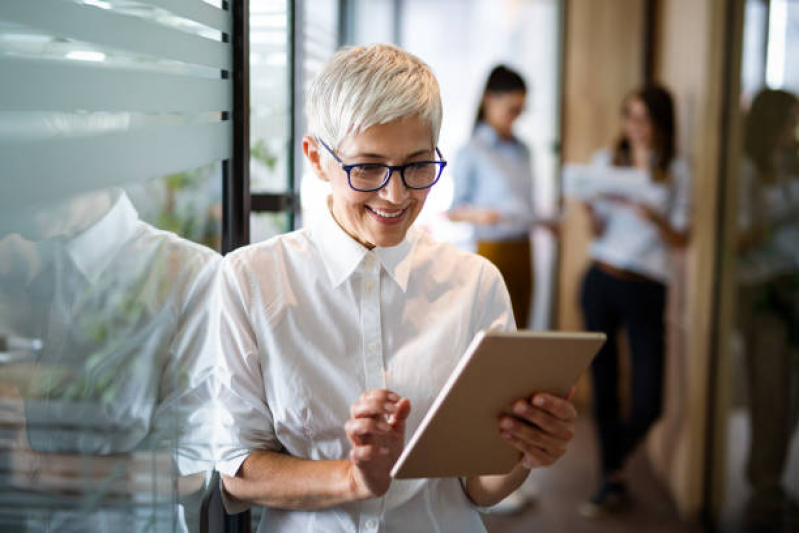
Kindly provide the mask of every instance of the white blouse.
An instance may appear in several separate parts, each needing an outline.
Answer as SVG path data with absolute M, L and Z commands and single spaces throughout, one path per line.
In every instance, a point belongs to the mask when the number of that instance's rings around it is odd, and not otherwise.
M 315 461 L 347 458 L 351 447 L 343 429 L 351 406 L 366 389 L 388 388 L 410 399 L 413 408 L 406 427 L 410 437 L 477 331 L 490 328 L 515 329 L 508 293 L 498 270 L 487 260 L 435 241 L 412 228 L 400 246 L 369 250 L 347 235 L 327 211 L 313 226 L 237 250 L 224 259 L 220 277 L 223 307 L 221 322 L 220 400 L 223 442 L 217 442 L 218 471 L 233 477 L 246 457 L 257 450 L 272 450 Z M 485 531 L 478 513 L 469 502 L 457 478 L 394 481 L 385 497 L 314 511 L 264 510 L 259 532 Z
M 668 283 L 672 277 L 673 268 L 668 246 L 654 222 L 642 218 L 636 211 L 635 207 L 614 200 L 599 199 L 592 202 L 596 215 L 605 222 L 605 229 L 602 235 L 594 239 L 589 252 L 591 259 L 604 262 L 619 268 L 640 274 L 663 283 Z M 651 184 L 650 187 L 661 187 L 667 189 L 661 196 L 665 199 L 662 205 L 650 206 L 663 215 L 674 230 L 683 231 L 688 229 L 690 217 L 691 182 L 689 165 L 685 159 L 676 158 L 670 166 L 671 182 L 664 184 Z M 607 150 L 601 150 L 594 155 L 590 164 L 601 167 L 608 167 L 612 165 L 612 153 Z

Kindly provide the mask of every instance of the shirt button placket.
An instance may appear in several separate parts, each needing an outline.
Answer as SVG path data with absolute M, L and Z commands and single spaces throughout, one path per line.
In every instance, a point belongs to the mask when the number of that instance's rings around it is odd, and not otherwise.
M 375 258 L 373 252 L 369 252 L 364 261 L 364 274 L 362 279 L 363 317 L 363 344 L 365 348 L 364 361 L 366 388 L 370 390 L 385 387 L 383 368 L 380 297 L 380 264 Z
M 364 350 L 364 365 L 366 386 L 367 390 L 382 388 L 386 387 L 384 372 L 381 320 L 380 297 L 380 264 L 373 252 L 369 252 L 363 262 L 362 295 L 363 324 L 362 339 Z M 380 514 L 382 498 L 376 498 L 362 502 L 359 529 L 359 533 L 373 533 L 380 530 L 381 519 Z

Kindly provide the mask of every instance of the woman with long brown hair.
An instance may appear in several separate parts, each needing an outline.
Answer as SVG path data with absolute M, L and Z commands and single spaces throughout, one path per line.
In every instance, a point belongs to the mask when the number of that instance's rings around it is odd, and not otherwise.
M 660 86 L 648 86 L 634 92 L 625 99 L 622 111 L 623 128 L 619 140 L 613 149 L 598 152 L 591 164 L 610 174 L 614 167 L 632 168 L 648 174 L 647 189 L 658 190 L 661 202 L 643 203 L 634 195 L 602 196 L 587 204 L 594 236 L 590 251 L 591 265 L 584 279 L 581 300 L 586 329 L 606 333 L 608 340 L 592 364 L 594 407 L 601 450 L 601 483 L 596 493 L 580 510 L 589 517 L 626 508 L 628 499 L 623 470 L 625 460 L 660 415 L 662 404 L 666 287 L 672 276 L 670 248 L 684 245 L 688 239 L 689 197 L 690 193 L 688 164 L 676 156 L 674 108 L 671 95 Z M 622 418 L 618 393 L 618 352 L 616 340 L 622 327 L 627 331 L 631 355 L 631 409 L 628 417 Z

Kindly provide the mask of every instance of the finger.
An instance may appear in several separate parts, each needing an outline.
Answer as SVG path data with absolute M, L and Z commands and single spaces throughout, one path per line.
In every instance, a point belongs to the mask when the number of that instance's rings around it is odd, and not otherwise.
M 354 437 L 362 441 L 365 436 L 372 435 L 385 435 L 392 429 L 384 420 L 369 418 L 360 418 L 358 419 L 350 419 L 345 424 L 345 431 L 348 436 Z
M 564 441 L 568 441 L 572 439 L 574 435 L 574 421 L 570 420 L 563 420 L 556 417 L 547 411 L 537 407 L 532 407 L 529 403 L 522 401 L 517 401 L 513 407 L 513 413 L 517 418 L 534 426 L 554 437 Z
M 411 411 L 411 405 L 410 400 L 406 398 L 402 398 L 396 405 L 396 412 L 389 418 L 389 422 L 391 425 L 396 427 L 398 423 L 403 423 L 408 417 Z
M 380 458 L 384 457 L 389 454 L 389 449 L 387 447 L 374 445 L 365 445 L 363 446 L 359 446 L 353 447 L 350 453 L 350 459 L 354 464 L 358 465 Z
M 530 445 L 534 446 L 547 450 L 554 450 L 565 449 L 568 439 L 556 437 L 544 431 L 538 427 L 511 417 L 503 417 L 500 421 L 499 427 L 501 432 L 506 433 L 510 433 L 513 437 Z
M 369 399 L 373 399 L 381 401 L 386 401 L 395 402 L 399 400 L 400 396 L 396 393 L 392 391 L 385 389 L 372 389 L 366 391 L 362 393 L 359 399 L 362 400 Z
M 351 418 L 377 417 L 391 414 L 397 411 L 397 404 L 393 402 L 380 400 L 380 399 L 369 398 L 360 400 L 351 406 L 350 413 Z
M 562 454 L 556 455 L 544 449 L 530 445 L 516 438 L 509 433 L 503 432 L 502 436 L 506 441 L 518 450 L 522 452 L 521 464 L 528 469 L 539 467 L 552 465 Z
M 537 393 L 532 398 L 533 405 L 548 412 L 555 417 L 567 421 L 574 421 L 577 417 L 577 410 L 569 398 L 561 398 L 551 394 L 545 393 Z
M 565 398 L 566 400 L 570 401 L 574 395 L 576 391 L 576 386 L 572 386 Z

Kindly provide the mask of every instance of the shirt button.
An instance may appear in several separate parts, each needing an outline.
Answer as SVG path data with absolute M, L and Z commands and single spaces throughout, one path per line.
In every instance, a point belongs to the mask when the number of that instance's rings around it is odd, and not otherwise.
M 374 283 L 370 282 L 367 282 L 366 284 L 366 288 L 367 292 L 371 292 L 372 291 L 374 287 Z
M 368 345 L 368 349 L 373 352 L 376 351 L 377 347 L 376 343 L 371 343 Z
M 366 527 L 370 529 L 376 529 L 377 527 L 377 521 L 373 519 L 370 519 L 366 521 Z
M 365 258 L 364 263 L 368 266 L 372 264 L 373 260 L 372 256 L 371 255 L 367 255 Z

